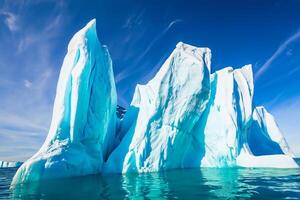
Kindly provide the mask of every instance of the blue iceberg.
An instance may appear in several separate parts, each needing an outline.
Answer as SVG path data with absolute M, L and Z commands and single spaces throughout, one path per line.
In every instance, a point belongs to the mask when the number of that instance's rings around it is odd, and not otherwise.
M 157 171 L 167 169 L 180 168 L 183 166 L 189 166 L 188 161 L 184 158 L 191 153 L 188 147 L 192 144 L 197 143 L 197 135 L 193 129 L 204 113 L 207 104 L 209 100 L 210 86 L 210 69 L 211 53 L 209 49 L 205 48 L 198 48 L 182 43 L 178 43 L 176 48 L 160 69 L 154 78 L 145 85 L 138 85 L 135 90 L 134 96 L 130 108 L 123 121 L 128 130 L 125 134 L 121 142 L 110 156 L 104 167 L 105 172 L 130 172 L 134 171 L 141 172 Z
M 47 138 L 40 150 L 20 167 L 13 180 L 13 183 L 32 181 L 44 179 L 77 176 L 100 173 L 102 169 L 103 162 L 108 156 L 114 144 L 116 121 L 116 101 L 117 97 L 113 74 L 112 63 L 107 48 L 99 43 L 97 37 L 95 20 L 91 20 L 84 28 L 74 35 L 69 44 L 68 51 L 63 63 L 58 82 L 56 96 L 54 104 L 52 121 Z
M 127 110 L 116 105 L 117 97 L 113 74 L 112 62 L 106 47 L 100 44 L 97 37 L 95 20 L 92 20 L 72 38 L 60 73 L 50 129 L 46 141 L 38 152 L 21 166 L 14 177 L 12 184 L 49 179 L 101 173 L 149 172 L 182 168 L 213 167 L 259 167 L 292 168 L 298 167 L 289 148 L 272 115 L 262 107 L 256 107 L 253 103 L 254 87 L 252 66 L 248 65 L 234 70 L 231 66 L 211 74 L 211 51 L 207 48 L 199 48 L 180 42 L 155 76 L 146 85 L 137 85 L 131 104 Z

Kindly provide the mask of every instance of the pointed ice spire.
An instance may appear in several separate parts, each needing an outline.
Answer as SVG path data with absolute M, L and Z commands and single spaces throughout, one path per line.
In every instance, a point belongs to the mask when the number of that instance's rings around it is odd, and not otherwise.
M 25 162 L 17 172 L 13 180 L 13 184 L 44 179 L 75 176 L 93 174 L 101 172 L 103 160 L 106 159 L 112 145 L 114 137 L 116 118 L 116 91 L 113 74 L 112 63 L 107 48 L 101 45 L 97 38 L 96 25 L 95 19 L 88 23 L 85 27 L 75 34 L 68 46 L 68 51 L 63 63 L 59 78 L 54 105 L 51 126 L 46 141 L 39 151 L 31 158 Z

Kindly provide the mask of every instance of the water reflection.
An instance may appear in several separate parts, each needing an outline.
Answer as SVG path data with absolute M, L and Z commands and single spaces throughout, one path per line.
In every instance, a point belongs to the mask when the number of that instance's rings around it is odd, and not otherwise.
M 217 198 L 224 199 L 232 198 L 255 199 L 260 198 L 269 199 L 289 197 L 300 198 L 300 169 L 285 170 L 267 169 L 243 169 L 239 168 L 233 169 L 213 169 L 203 168 L 205 169 L 180 170 L 158 173 L 136 174 L 118 175 L 114 174 L 86 176 L 68 179 L 54 180 L 18 186 L 12 191 L 14 199 L 198 199 Z

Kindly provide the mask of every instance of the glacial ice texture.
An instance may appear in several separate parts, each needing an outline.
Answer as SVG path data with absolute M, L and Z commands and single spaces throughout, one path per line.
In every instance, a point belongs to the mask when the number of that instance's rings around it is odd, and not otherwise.
M 54 104 L 52 121 L 47 138 L 40 150 L 20 167 L 13 180 L 13 184 L 23 182 L 54 178 L 68 177 L 100 173 L 102 169 L 103 162 L 107 157 L 112 149 L 114 141 L 116 121 L 116 92 L 113 74 L 112 63 L 107 48 L 99 43 L 96 30 L 96 21 L 92 20 L 82 29 L 74 35 L 69 44 L 68 51 L 63 63 L 58 82 L 56 96 Z
M 187 146 L 196 141 L 196 136 L 191 133 L 196 123 L 200 118 L 205 108 L 209 98 L 210 82 L 210 67 L 211 53 L 209 49 L 205 48 L 196 48 L 179 42 L 176 48 L 153 79 L 147 85 L 137 85 L 130 109 L 124 119 L 125 126 L 131 123 L 130 127 L 127 127 L 128 130 L 121 142 L 110 156 L 104 167 L 105 172 L 130 172 L 134 171 L 141 172 L 155 171 L 167 169 L 178 168 L 185 164 L 185 155 L 189 154 Z M 132 122 L 126 117 L 134 118 Z
M 211 54 L 209 49 L 194 47 L 180 42 L 152 80 L 145 85 L 137 85 L 131 105 L 121 124 L 121 128 L 118 132 L 120 143 L 110 156 L 108 160 L 104 165 L 104 172 L 148 172 L 180 168 L 207 167 L 258 167 L 291 168 L 298 167 L 289 148 L 272 115 L 267 112 L 263 107 L 254 107 L 253 102 L 254 89 L 252 67 L 248 65 L 236 70 L 229 66 L 210 75 L 210 64 Z
M 298 167 L 288 146 L 272 115 L 262 107 L 256 107 L 253 103 L 254 87 L 252 66 L 248 65 L 235 70 L 230 66 L 211 74 L 211 51 L 207 48 L 199 48 L 180 42 L 162 66 L 153 79 L 144 85 L 137 85 L 130 107 L 126 110 L 119 106 L 116 115 L 116 92 L 111 61 L 107 48 L 98 42 L 94 19 L 72 37 L 61 71 L 58 83 L 51 125 L 46 141 L 39 151 L 19 168 L 13 180 L 13 184 L 37 180 L 102 173 L 151 172 L 179 168 L 210 167 L 266 167 L 289 168 Z

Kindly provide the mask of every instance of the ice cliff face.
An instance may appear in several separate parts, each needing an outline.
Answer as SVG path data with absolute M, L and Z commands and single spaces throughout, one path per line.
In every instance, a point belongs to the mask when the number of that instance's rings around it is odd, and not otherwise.
M 282 134 L 277 126 L 273 116 L 266 111 L 263 107 L 255 107 L 252 102 L 254 91 L 253 77 L 251 65 L 247 65 L 239 69 L 234 70 L 230 67 L 220 70 L 211 75 L 211 82 L 210 99 L 203 117 L 199 122 L 199 128 L 197 131 L 202 135 L 203 149 L 201 160 L 198 166 L 207 167 L 232 167 L 236 166 L 253 167 L 298 167 L 292 157 L 288 146 L 286 143 Z M 269 161 L 263 162 L 267 154 Z M 271 156 L 279 153 L 282 156 Z
M 253 105 L 254 85 L 251 65 L 247 65 L 239 69 L 228 67 L 211 74 L 211 51 L 207 48 L 199 48 L 179 42 L 175 49 L 152 80 L 145 85 L 137 85 L 131 105 L 127 111 L 121 107 L 116 110 L 116 92 L 113 75 L 112 64 L 107 49 L 98 42 L 94 20 L 89 23 L 72 38 L 60 74 L 54 106 L 52 121 L 48 136 L 44 144 L 38 152 L 20 167 L 13 180 L 13 184 L 31 181 L 62 177 L 77 176 L 98 173 L 148 172 L 180 168 L 203 167 L 268 167 L 289 168 L 298 167 L 289 148 L 274 119 L 264 108 Z
M 198 121 L 198 129 L 196 130 L 197 134 L 201 136 L 202 144 L 203 148 L 201 154 L 203 157 L 200 158 L 201 162 L 196 164 L 199 166 L 210 167 L 217 167 L 236 166 L 235 159 L 239 152 L 241 146 L 245 139 L 245 137 L 250 121 L 251 123 L 252 109 L 253 86 L 252 71 L 250 64 L 240 69 L 234 70 L 230 67 L 225 68 L 212 74 L 210 84 L 211 86 L 209 103 L 206 108 L 205 114 L 202 119 Z
M 136 171 L 141 172 L 156 171 L 164 169 L 179 168 L 184 164 L 185 155 L 189 154 L 187 146 L 194 142 L 196 136 L 193 133 L 193 128 L 202 115 L 209 100 L 210 80 L 210 65 L 211 53 L 209 49 L 193 47 L 179 42 L 176 48 L 153 79 L 146 85 L 137 85 L 129 113 L 130 112 L 136 112 L 127 116 L 133 121 L 121 142 L 111 155 L 104 169 L 107 172 L 121 172 Z M 124 124 L 126 120 L 127 115 L 125 115 Z
M 137 85 L 131 106 L 125 116 L 122 129 L 118 133 L 123 136 L 120 143 L 110 156 L 108 160 L 104 165 L 104 172 L 144 172 L 157 171 L 178 168 L 209 167 L 234 167 L 238 166 L 249 167 L 281 167 L 285 168 L 298 167 L 293 159 L 286 143 L 272 116 L 262 107 L 255 107 L 252 102 L 254 91 L 252 65 L 247 65 L 234 71 L 232 67 L 225 68 L 210 75 L 210 50 L 179 43 L 176 48 L 153 79 L 147 85 Z
M 107 48 L 99 43 L 97 37 L 95 20 L 91 20 L 84 28 L 74 35 L 69 44 L 68 51 L 63 63 L 58 82 L 56 96 L 54 104 L 52 121 L 46 141 L 38 152 L 31 158 L 25 162 L 17 172 L 13 180 L 14 183 L 61 177 L 78 176 L 82 175 L 100 173 L 102 168 L 103 161 L 107 158 L 113 146 L 116 121 L 116 92 L 113 74 L 112 63 Z

